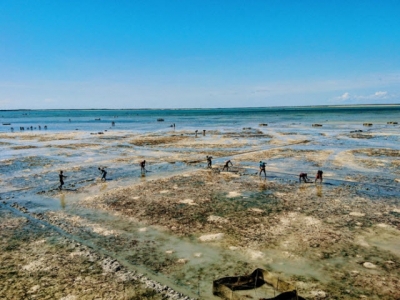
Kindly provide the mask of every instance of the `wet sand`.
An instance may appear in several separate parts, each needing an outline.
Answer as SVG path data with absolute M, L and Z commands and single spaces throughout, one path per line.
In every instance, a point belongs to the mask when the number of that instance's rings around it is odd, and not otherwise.
M 81 131 L 64 134 L 9 133 L 0 135 L 0 146 L 3 154 L 0 168 L 2 248 L 1 260 L 7 266 L 2 273 L 2 279 L 8 283 L 0 291 L 0 297 L 11 299 L 13 294 L 42 299 L 92 299 L 149 299 L 161 297 L 160 290 L 133 275 L 141 274 L 188 297 L 203 299 L 218 299 L 211 294 L 212 281 L 221 277 L 250 274 L 255 268 L 263 268 L 297 287 L 299 294 L 308 299 L 399 299 L 400 258 L 399 151 L 397 144 L 398 132 L 392 127 L 381 127 L 379 132 L 355 133 L 314 128 L 298 130 L 294 125 L 279 130 L 261 127 L 236 131 L 207 131 L 206 136 L 187 131 L 171 131 L 138 135 L 125 131 L 105 132 L 101 135 Z M 122 281 L 116 271 L 107 272 L 101 262 L 107 258 L 116 260 L 130 275 Z M 305 171 L 313 181 L 317 169 L 324 170 L 324 184 L 298 183 L 298 174 Z M 254 292 L 246 292 L 242 295 L 248 299 L 274 296 L 274 291 L 266 287 Z M 267 179 L 258 176 L 258 160 L 267 161 Z M 58 191 L 58 172 L 61 168 L 67 177 L 64 191 Z M 100 182 L 99 166 L 107 168 L 109 181 Z M 139 161 L 147 160 L 148 173 L 140 174 Z M 221 171 L 226 159 L 231 159 L 234 165 L 229 171 Z M 213 156 L 213 169 L 206 169 L 205 155 Z

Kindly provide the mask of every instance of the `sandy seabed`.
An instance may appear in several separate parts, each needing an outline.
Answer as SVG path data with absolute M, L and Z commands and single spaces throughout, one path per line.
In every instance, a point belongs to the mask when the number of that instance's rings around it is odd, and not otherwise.
M 323 128 L 312 128 L 309 135 L 296 133 L 293 127 L 286 131 L 266 129 L 245 129 L 239 132 L 209 131 L 205 137 L 186 131 L 172 131 L 139 135 L 121 131 L 109 132 L 101 135 L 82 132 L 49 134 L 21 133 L 1 134 L 0 147 L 4 156 L 0 168 L 1 204 L 0 208 L 1 262 L 0 299 L 159 299 L 172 297 L 207 299 L 219 299 L 211 294 L 213 280 L 223 277 L 248 274 L 257 268 L 265 269 L 295 286 L 299 294 L 308 299 L 400 299 L 400 230 L 399 179 L 400 151 L 390 144 L 384 147 L 376 139 L 398 136 L 392 129 L 363 133 L 326 133 Z M 257 299 L 274 296 L 274 290 L 260 288 L 259 290 L 239 293 L 245 299 Z M 58 172 L 61 168 L 67 177 L 64 191 L 57 190 Z M 257 176 L 259 159 L 267 162 L 267 178 Z M 318 168 L 324 170 L 324 183 L 314 185 L 313 179 Z M 308 172 L 312 183 L 298 183 L 299 172 Z M 109 181 L 100 182 L 98 169 L 106 166 Z M 148 173 L 141 174 L 138 163 L 145 158 L 147 162 Z M 206 169 L 205 155 L 213 156 L 213 169 Z M 223 163 L 230 158 L 234 165 L 227 171 L 222 171 Z M 161 284 L 161 289 L 142 279 L 143 275 Z M 111 267 L 111 261 L 121 267 Z

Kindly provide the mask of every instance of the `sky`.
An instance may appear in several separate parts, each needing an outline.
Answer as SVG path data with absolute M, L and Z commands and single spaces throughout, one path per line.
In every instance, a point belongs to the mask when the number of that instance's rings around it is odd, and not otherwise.
M 356 1 L 284 1 L 280 0 L 216 1 L 201 0 L 161 1 L 152 0 L 140 1 L 73 0 L 63 1 L 40 1 L 0 0 L 0 109 L 161 108 L 190 108 L 247 107 L 400 103 L 400 0 Z

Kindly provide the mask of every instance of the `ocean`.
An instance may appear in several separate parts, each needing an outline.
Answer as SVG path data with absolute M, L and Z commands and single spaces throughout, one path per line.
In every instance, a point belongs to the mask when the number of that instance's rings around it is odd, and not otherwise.
M 271 127 L 277 128 L 295 123 L 302 124 L 306 126 L 316 123 L 320 123 L 331 128 L 339 128 L 344 125 L 351 128 L 357 128 L 364 123 L 373 123 L 377 125 L 385 125 L 389 122 L 400 121 L 400 105 L 366 105 L 364 106 L 326 106 L 239 108 L 197 109 L 137 109 L 115 110 L 96 109 L 82 110 L 6 110 L 0 111 L 0 132 L 10 132 L 12 127 L 15 131 L 20 131 L 20 127 L 29 128 L 33 130 L 44 130 L 44 126 L 47 126 L 47 131 L 56 132 L 62 132 L 75 130 L 92 131 L 98 131 L 114 129 L 121 130 L 127 130 L 141 133 L 168 130 L 172 124 L 176 124 L 176 129 L 183 130 L 209 129 L 214 128 L 231 130 L 246 127 L 254 127 L 261 123 L 266 123 Z M 115 122 L 115 126 L 111 126 L 111 122 Z M 156 121 L 161 118 L 165 121 Z

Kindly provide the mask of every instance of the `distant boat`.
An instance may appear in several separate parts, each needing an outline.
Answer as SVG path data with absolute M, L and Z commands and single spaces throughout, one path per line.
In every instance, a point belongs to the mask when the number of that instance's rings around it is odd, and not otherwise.
M 156 120 L 160 122 L 163 121 L 165 120 L 162 118 L 159 118 Z
M 11 123 L 3 123 L 3 125 L 11 125 Z
M 99 118 L 94 119 L 97 121 L 98 121 L 102 120 Z

